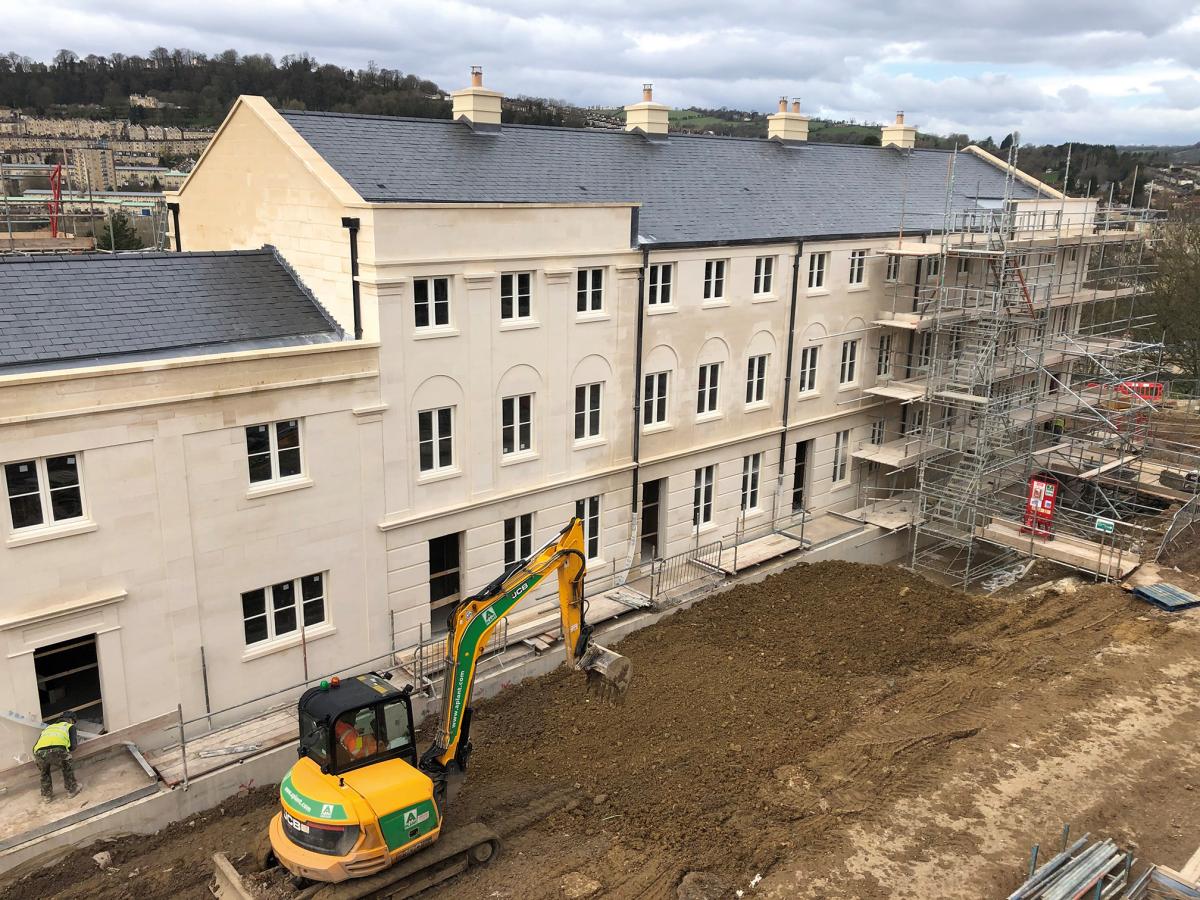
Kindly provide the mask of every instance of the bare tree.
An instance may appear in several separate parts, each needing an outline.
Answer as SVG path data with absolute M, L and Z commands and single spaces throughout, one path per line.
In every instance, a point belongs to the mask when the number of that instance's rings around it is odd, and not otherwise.
M 1173 209 L 1156 252 L 1157 270 L 1152 284 L 1157 322 L 1165 331 L 1165 361 L 1184 379 L 1195 382 L 1200 376 L 1200 208 L 1193 206 Z

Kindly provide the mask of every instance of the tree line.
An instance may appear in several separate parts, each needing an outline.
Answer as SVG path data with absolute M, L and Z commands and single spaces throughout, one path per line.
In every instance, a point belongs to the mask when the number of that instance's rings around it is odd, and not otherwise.
M 452 105 L 436 82 L 394 69 L 381 68 L 372 63 L 358 70 L 320 63 L 307 53 L 283 56 L 278 62 L 269 54 L 241 54 L 233 48 L 212 56 L 186 49 L 155 48 L 146 56 L 120 54 L 79 56 L 70 50 L 60 50 L 49 64 L 12 52 L 0 56 L 0 106 L 23 109 L 27 114 L 125 119 L 135 122 L 200 127 L 217 125 L 240 94 L 262 95 L 277 107 L 379 115 L 450 118 Z M 516 97 L 505 100 L 504 119 L 514 123 L 583 126 L 583 113 L 540 98 Z M 149 95 L 165 103 L 163 108 L 151 109 L 129 105 L 129 95 Z

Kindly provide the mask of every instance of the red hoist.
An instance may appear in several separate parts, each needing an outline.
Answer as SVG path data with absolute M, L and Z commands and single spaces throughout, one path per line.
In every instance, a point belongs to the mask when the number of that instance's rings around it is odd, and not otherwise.
M 1021 532 L 1052 540 L 1052 523 L 1059 490 L 1059 482 L 1044 476 L 1036 475 L 1030 478 L 1026 507 Z
M 49 180 L 51 198 L 48 203 L 50 232 L 52 238 L 58 237 L 58 226 L 62 208 L 62 194 L 61 190 L 62 174 L 62 164 L 56 164 L 52 170 Z

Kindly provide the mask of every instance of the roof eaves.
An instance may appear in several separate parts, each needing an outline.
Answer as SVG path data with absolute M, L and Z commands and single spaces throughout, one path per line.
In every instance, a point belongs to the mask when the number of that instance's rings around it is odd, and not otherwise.
M 46 372 L 87 367 L 93 365 L 112 365 L 119 362 L 142 362 L 150 360 L 177 359 L 218 354 L 274 349 L 286 347 L 334 343 L 339 339 L 327 332 L 295 332 L 297 333 L 260 338 L 249 338 L 178 344 L 141 350 L 118 350 L 107 352 L 82 354 L 75 356 L 57 356 L 52 359 L 31 359 L 0 363 L 0 376 L 31 372 Z
M 747 246 L 823 241 L 860 240 L 869 240 L 894 237 L 900 234 L 898 228 L 871 232 L 813 233 L 734 239 L 666 241 L 655 241 L 652 236 L 639 235 L 637 247 L 641 249 L 658 250 L 687 249 L 706 247 Z M 905 230 L 904 234 L 914 236 L 930 236 L 940 232 L 930 229 Z

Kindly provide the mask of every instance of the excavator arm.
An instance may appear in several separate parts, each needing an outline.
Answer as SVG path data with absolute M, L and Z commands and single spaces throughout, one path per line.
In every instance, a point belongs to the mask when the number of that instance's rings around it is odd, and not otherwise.
M 459 602 L 451 615 L 446 643 L 447 663 L 444 680 L 442 716 L 435 741 L 422 757 L 421 766 L 442 785 L 448 772 L 465 769 L 470 750 L 469 736 L 471 713 L 470 705 L 479 656 L 498 623 L 513 610 L 547 577 L 557 572 L 561 626 L 568 663 L 587 674 L 590 686 L 617 698 L 623 696 L 631 677 L 631 665 L 625 657 L 591 642 L 591 627 L 585 620 L 584 579 L 586 571 L 582 522 L 574 517 L 561 532 L 526 559 L 516 563 L 478 593 Z

